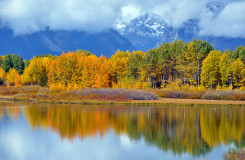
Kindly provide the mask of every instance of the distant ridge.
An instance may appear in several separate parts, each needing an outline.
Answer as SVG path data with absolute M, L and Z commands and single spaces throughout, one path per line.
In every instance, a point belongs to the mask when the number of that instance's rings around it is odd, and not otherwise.
M 51 31 L 49 30 L 37 32 L 30 34 L 24 35 L 14 36 L 12 30 L 5 28 L 0 28 L 0 54 L 7 54 L 5 53 L 13 54 L 17 54 L 21 56 L 26 59 L 30 59 L 34 56 L 42 54 L 47 54 L 60 55 L 62 52 L 75 51 L 79 49 L 87 50 L 98 56 L 102 54 L 107 57 L 109 57 L 113 54 L 119 49 L 123 51 L 129 50 L 130 51 L 135 50 L 135 48 L 128 39 L 119 34 L 116 30 L 110 29 L 102 32 L 96 33 L 90 33 L 82 31 Z

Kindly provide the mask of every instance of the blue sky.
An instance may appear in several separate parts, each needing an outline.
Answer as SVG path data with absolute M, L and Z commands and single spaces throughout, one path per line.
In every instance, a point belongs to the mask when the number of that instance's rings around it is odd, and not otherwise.
M 1 26 L 12 28 L 15 32 L 16 35 L 29 33 L 39 31 L 48 28 L 55 30 L 59 29 L 64 30 L 83 30 L 92 32 L 112 28 L 118 20 L 120 20 L 127 23 L 132 19 L 147 12 L 151 12 L 159 15 L 171 25 L 177 28 L 189 19 L 195 18 L 200 20 L 199 24 L 202 29 L 200 33 L 202 35 L 207 35 L 231 37 L 245 37 L 245 1 L 243 0 L 178 0 L 98 0 L 21 0 L 0 0 L 0 18 Z M 213 3 L 219 4 L 220 8 L 212 8 L 216 11 L 211 11 L 207 6 Z

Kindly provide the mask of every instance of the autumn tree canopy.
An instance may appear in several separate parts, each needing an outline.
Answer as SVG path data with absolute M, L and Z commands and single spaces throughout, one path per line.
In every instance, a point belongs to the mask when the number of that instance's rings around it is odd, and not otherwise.
M 117 50 L 115 54 L 110 57 L 106 57 L 102 56 L 98 57 L 86 50 L 78 50 L 75 52 L 62 53 L 62 56 L 55 56 L 42 54 L 29 60 L 22 60 L 21 56 L 7 54 L 0 57 L 0 77 L 2 85 L 10 84 L 14 85 L 14 79 L 19 79 L 15 77 L 13 69 L 18 72 L 21 80 L 18 80 L 18 82 L 26 85 L 35 84 L 42 86 L 47 86 L 52 89 L 56 88 L 65 89 L 100 88 L 104 88 L 108 87 L 115 88 L 162 88 L 174 84 L 180 87 L 188 85 L 193 86 L 204 86 L 207 88 L 216 88 L 217 86 L 237 88 L 245 86 L 245 69 L 244 65 L 245 59 L 245 47 L 241 46 L 237 47 L 234 52 L 228 49 L 224 53 L 214 50 L 213 45 L 205 41 L 197 40 L 187 43 L 180 40 L 172 43 L 165 43 L 155 49 L 148 50 L 147 52 L 137 51 L 130 52 Z

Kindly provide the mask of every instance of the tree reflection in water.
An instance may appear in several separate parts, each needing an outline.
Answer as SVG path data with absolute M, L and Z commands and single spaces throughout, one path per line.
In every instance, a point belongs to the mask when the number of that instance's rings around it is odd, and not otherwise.
M 220 107 L 216 108 L 210 107 L 204 107 L 200 108 L 196 107 L 95 107 L 89 106 L 90 107 L 55 105 L 53 106 L 45 107 L 35 106 L 25 107 L 23 110 L 25 115 L 33 129 L 40 127 L 44 129 L 51 129 L 59 133 L 62 138 L 72 139 L 78 137 L 82 140 L 84 138 L 94 136 L 99 133 L 102 138 L 111 129 L 113 129 L 117 135 L 122 134 L 127 134 L 131 140 L 139 140 L 140 138 L 144 138 L 145 142 L 150 145 L 154 145 L 165 151 L 170 150 L 176 154 L 189 153 L 197 156 L 208 152 L 217 145 L 224 144 L 234 143 L 238 149 L 245 146 L 245 108 L 237 107 Z M 19 116 L 20 112 L 20 108 L 16 107 L 6 108 L 6 112 L 10 117 L 15 118 Z M 1 109 L 0 112 L 1 117 L 3 116 L 3 112 Z

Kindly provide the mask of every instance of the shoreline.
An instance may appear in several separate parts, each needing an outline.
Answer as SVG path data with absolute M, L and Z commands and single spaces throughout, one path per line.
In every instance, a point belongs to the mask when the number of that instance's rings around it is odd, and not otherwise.
M 26 99 L 22 99 L 14 97 L 5 96 L 1 96 L 0 99 L 1 102 L 21 102 L 37 104 L 64 104 L 89 105 L 106 105 L 113 106 L 117 105 L 130 106 L 192 106 L 207 107 L 216 106 L 214 107 L 221 106 L 228 106 L 245 107 L 245 101 L 241 101 L 223 100 L 213 100 L 193 99 L 185 99 L 165 98 L 161 98 L 157 100 L 140 100 L 120 101 L 100 100 L 88 100 L 90 99 L 78 101 L 60 100 L 46 100 Z

